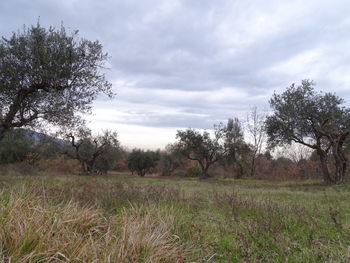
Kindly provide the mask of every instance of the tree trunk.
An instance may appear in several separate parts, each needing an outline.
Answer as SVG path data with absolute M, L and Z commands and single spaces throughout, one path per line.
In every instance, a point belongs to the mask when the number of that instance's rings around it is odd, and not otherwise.
M 0 128 L 0 143 L 4 137 L 7 130 L 4 128 Z
M 87 163 L 87 170 L 88 174 L 93 174 L 95 171 L 95 162 L 93 161 L 89 161 L 91 162 Z
M 201 168 L 202 174 L 202 178 L 206 178 L 210 177 L 208 173 L 208 172 L 210 165 L 211 164 L 206 163 L 205 165 L 201 162 L 199 162 Z
M 5 128 L 0 128 L 0 143 L 2 141 L 5 136 L 6 130 Z
M 333 150 L 333 154 L 335 162 L 336 173 L 335 174 L 334 183 L 338 184 L 343 182 L 346 173 L 347 165 L 347 160 L 344 154 L 339 147 L 336 146 Z
M 239 162 L 236 163 L 237 168 L 236 166 L 236 171 L 237 173 L 236 178 L 239 179 L 243 178 L 243 173 L 244 173 L 242 164 Z
M 138 170 L 138 174 L 140 177 L 144 177 L 147 172 L 147 170 L 145 169 L 140 169 L 142 170 Z
M 323 175 L 324 183 L 329 184 L 335 183 L 334 182 L 334 180 L 332 179 L 330 174 L 329 171 L 327 163 L 327 154 L 323 151 L 318 151 L 318 153 L 320 160 L 320 167 Z
M 252 157 L 251 163 L 250 176 L 253 177 L 254 177 L 256 168 L 256 153 L 254 153 Z
M 86 166 L 84 162 L 81 162 L 82 173 L 84 174 L 88 173 L 87 172 Z

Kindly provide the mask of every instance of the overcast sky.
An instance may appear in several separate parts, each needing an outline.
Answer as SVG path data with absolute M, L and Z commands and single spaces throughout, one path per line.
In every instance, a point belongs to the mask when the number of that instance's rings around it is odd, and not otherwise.
M 134 0 L 0 0 L 0 35 L 7 36 L 26 25 L 36 24 L 39 18 L 43 26 L 59 26 L 63 22 L 64 26 L 72 30 L 78 29 L 81 37 L 91 40 L 99 40 L 110 57 L 106 74 L 118 95 L 111 101 L 101 98 L 94 104 L 94 114 L 88 117 L 90 127 L 97 132 L 107 128 L 117 130 L 122 144 L 131 147 L 153 148 L 162 147 L 174 140 L 177 129 L 191 128 L 210 129 L 214 124 L 232 117 L 244 118 L 250 106 L 256 105 L 261 109 L 268 109 L 268 100 L 274 90 L 281 92 L 292 83 L 306 78 L 315 80 L 319 90 L 335 92 L 350 103 L 350 0 L 302 0 L 298 1 L 288 0 Z

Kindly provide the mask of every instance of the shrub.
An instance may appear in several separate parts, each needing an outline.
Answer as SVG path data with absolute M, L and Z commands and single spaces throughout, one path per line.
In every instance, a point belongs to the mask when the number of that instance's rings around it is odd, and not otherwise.
M 183 175 L 186 177 L 200 177 L 202 174 L 202 172 L 200 168 L 198 167 L 192 167 L 188 169 L 187 169 L 186 173 Z
M 33 145 L 34 143 L 32 139 L 23 132 L 23 130 L 18 129 L 12 130 L 6 133 L 5 137 L 1 140 L 0 145 L 0 164 L 7 164 L 12 163 L 21 162 L 25 160 L 29 154 L 33 152 Z
M 41 160 L 37 162 L 37 167 L 39 171 L 57 174 L 78 174 L 80 170 L 80 166 L 76 160 L 68 160 L 63 156 L 61 156 L 55 159 Z
M 147 151 L 142 150 L 138 149 L 134 149 L 129 155 L 128 160 L 128 167 L 131 172 L 137 172 L 137 173 L 140 177 L 144 177 L 146 173 L 150 172 L 151 169 L 156 167 L 157 163 L 159 159 L 159 152 Z

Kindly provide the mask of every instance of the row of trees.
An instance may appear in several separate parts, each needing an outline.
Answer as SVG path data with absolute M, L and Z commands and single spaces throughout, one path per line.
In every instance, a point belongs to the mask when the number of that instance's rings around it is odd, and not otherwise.
M 108 55 L 102 51 L 102 46 L 98 41 L 94 42 L 79 38 L 77 30 L 68 34 L 63 26 L 58 29 L 53 28 L 45 29 L 38 24 L 18 33 L 13 33 L 9 39 L 3 37 L 0 41 L 0 135 L 1 146 L 0 153 L 5 159 L 10 157 L 4 155 L 4 146 L 16 132 L 16 128 L 32 128 L 55 127 L 64 131 L 64 141 L 60 143 L 61 152 L 79 162 L 84 173 L 105 172 L 113 167 L 120 148 L 116 133 L 106 131 L 101 135 L 93 136 L 84 126 L 84 120 L 80 117 L 82 113 L 89 113 L 93 101 L 98 95 L 114 96 L 111 85 L 100 71 L 103 67 Z M 213 134 L 207 131 L 202 132 L 192 129 L 178 131 L 176 137 L 177 141 L 167 149 L 167 153 L 163 155 L 148 151 L 135 150 L 129 155 L 128 166 L 131 171 L 143 176 L 153 168 L 160 159 L 164 168 L 164 174 L 169 174 L 182 165 L 180 156 L 197 163 L 203 177 L 210 177 L 210 168 L 216 165 L 235 167 L 237 174 L 243 174 L 242 159 L 249 155 L 250 177 L 256 174 L 257 160 L 261 158 L 265 139 L 269 150 L 296 143 L 309 148 L 318 156 L 324 181 L 329 184 L 340 183 L 344 180 L 347 168 L 346 148 L 348 149 L 350 129 L 350 109 L 344 106 L 344 101 L 334 94 L 317 92 L 312 81 L 305 80 L 299 85 L 293 84 L 281 94 L 275 93 L 269 101 L 273 112 L 265 118 L 255 107 L 247 119 L 247 130 L 251 137 L 248 143 L 244 141 L 243 130 L 238 119 L 229 119 L 227 123 L 214 126 Z M 24 146 L 29 148 L 39 143 Z M 11 158 L 21 159 L 20 155 Z
M 300 85 L 293 84 L 281 94 L 274 93 L 270 101 L 270 105 L 274 112 L 268 116 L 260 115 L 255 107 L 248 116 L 247 125 L 247 130 L 251 137 L 251 143 L 245 143 L 241 125 L 238 119 L 229 119 L 226 125 L 221 124 L 214 126 L 214 131 L 212 135 L 206 131 L 202 133 L 194 129 L 180 130 L 176 134 L 177 141 L 172 147 L 172 151 L 181 154 L 189 160 L 196 161 L 201 169 L 202 177 L 209 177 L 208 169 L 217 163 L 224 165 L 230 164 L 239 168 L 246 152 L 250 152 L 250 175 L 254 177 L 257 164 L 256 160 L 261 154 L 265 138 L 267 138 L 267 148 L 271 150 L 280 147 L 290 146 L 294 143 L 299 144 L 311 149 L 314 156 L 318 156 L 324 182 L 328 184 L 337 184 L 343 182 L 347 169 L 347 149 L 349 149 L 350 121 L 350 109 L 345 106 L 343 100 L 334 94 L 318 92 L 314 89 L 314 82 L 304 79 Z

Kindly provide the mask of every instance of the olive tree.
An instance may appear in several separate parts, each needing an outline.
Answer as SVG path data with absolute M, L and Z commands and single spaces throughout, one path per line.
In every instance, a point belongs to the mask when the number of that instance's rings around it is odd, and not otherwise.
M 343 181 L 346 172 L 347 164 L 347 160 L 344 153 L 344 146 L 349 137 L 350 131 L 350 110 L 344 107 L 344 101 L 334 94 L 318 92 L 314 90 L 314 82 L 307 80 L 303 80 L 301 85 L 292 84 L 288 89 L 281 94 L 274 94 L 270 100 L 270 104 L 273 110 L 273 114 L 267 117 L 266 124 L 266 130 L 269 137 L 269 142 L 271 146 L 291 144 L 292 142 L 299 143 L 312 149 L 317 153 L 320 161 L 320 166 L 323 174 L 324 182 L 328 184 L 333 183 L 339 183 Z M 335 167 L 335 174 L 330 173 L 328 165 L 332 160 Z
M 161 152 L 159 166 L 161 170 L 161 175 L 164 176 L 168 176 L 172 175 L 175 170 L 184 165 L 184 158 L 177 150 L 175 145 L 170 144 L 166 146 L 165 151 Z
M 190 160 L 197 161 L 202 171 L 202 177 L 208 177 L 210 176 L 208 172 L 209 168 L 215 163 L 221 160 L 230 160 L 232 161 L 237 160 L 239 151 L 237 146 L 242 143 L 243 135 L 241 137 L 240 126 L 234 125 L 239 122 L 237 118 L 234 120 L 230 119 L 227 125 L 220 124 L 214 126 L 213 136 L 212 137 L 208 131 L 201 132 L 193 129 L 188 129 L 183 131 L 179 130 L 176 136 L 177 140 L 176 144 L 178 151 Z
M 226 139 L 227 147 L 229 148 L 229 152 L 225 158 L 221 162 L 225 165 L 233 165 L 236 178 L 242 178 L 244 174 L 244 168 L 245 156 L 252 151 L 251 150 L 248 144 L 244 140 L 242 125 L 238 118 L 229 119 L 227 123 L 226 130 Z
M 76 124 L 80 119 L 76 113 L 88 113 L 92 102 L 98 94 L 103 93 L 109 96 L 113 95 L 111 91 L 111 84 L 106 80 L 104 75 L 99 72 L 107 58 L 107 54 L 102 52 L 102 45 L 97 41 L 93 42 L 85 39 L 78 38 L 78 31 L 68 33 L 62 25 L 59 29 L 51 27 L 47 29 L 38 25 L 26 28 L 21 32 L 15 33 L 9 38 L 1 38 L 0 43 L 0 141 L 4 136 L 5 132 L 13 128 L 28 126 L 35 127 L 46 124 L 66 126 Z
M 80 128 L 76 134 L 71 133 L 66 135 L 70 142 L 70 146 L 68 146 L 64 153 L 68 156 L 79 161 L 82 167 L 82 171 L 84 174 L 101 173 L 107 173 L 107 171 L 113 168 L 116 162 L 119 155 L 119 149 L 120 147 L 116 132 L 104 131 L 103 134 L 93 136 L 90 130 L 82 128 Z
M 155 168 L 160 157 L 158 150 L 157 152 L 151 151 L 146 151 L 139 149 L 133 149 L 133 151 L 129 154 L 128 159 L 128 167 L 129 169 L 132 173 L 137 172 L 137 173 L 140 177 L 144 177 L 152 168 Z

